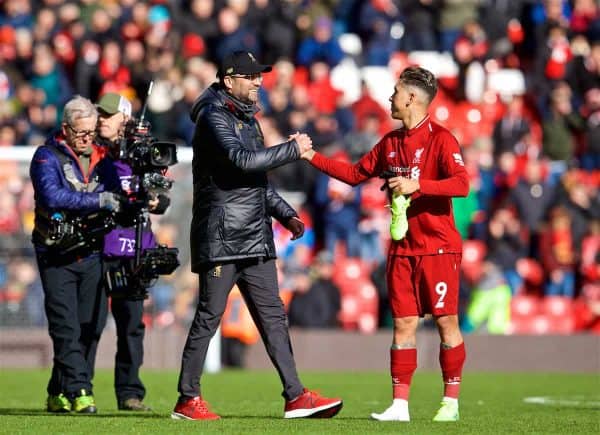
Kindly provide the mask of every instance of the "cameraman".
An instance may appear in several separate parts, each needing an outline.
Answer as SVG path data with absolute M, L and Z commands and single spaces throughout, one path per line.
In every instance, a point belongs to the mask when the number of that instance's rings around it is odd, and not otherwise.
M 143 360 L 143 343 L 145 326 L 142 320 L 143 312 L 143 296 L 139 295 L 140 289 L 127 288 L 125 294 L 111 295 L 111 310 L 117 327 L 117 352 L 115 358 L 114 386 L 119 409 L 130 411 L 150 411 L 149 407 L 144 404 L 145 388 L 139 376 L 139 370 Z M 99 115 L 97 131 L 99 144 L 106 147 L 119 177 L 122 191 L 128 195 L 136 194 L 130 166 L 124 161 L 119 159 L 120 143 L 124 138 L 126 125 L 132 114 L 131 104 L 127 99 L 117 93 L 108 93 L 103 95 L 97 105 Z M 105 240 L 105 261 L 108 267 L 113 269 L 119 267 L 131 274 L 130 264 L 134 255 L 136 206 L 123 209 L 116 218 L 120 226 L 108 235 Z M 169 204 L 168 198 L 164 194 L 148 200 L 148 209 L 154 213 L 164 213 Z M 149 228 L 144 228 L 142 248 L 153 247 L 154 239 Z M 129 243 L 122 243 L 125 239 Z
M 92 383 L 97 345 L 107 317 L 107 300 L 102 290 L 102 266 L 100 254 L 103 234 L 101 225 L 82 227 L 76 225 L 79 219 L 91 222 L 88 218 L 102 210 L 115 211 L 120 207 L 120 197 L 108 191 L 118 188 L 118 180 L 110 162 L 104 159 L 107 151 L 94 143 L 97 112 L 90 100 L 76 95 L 64 107 L 61 131 L 49 137 L 45 144 L 37 149 L 31 161 L 30 174 L 34 190 L 35 210 L 35 224 L 32 236 L 45 297 L 45 310 L 48 321 L 49 334 L 53 342 L 54 362 L 51 377 L 47 387 L 47 411 L 55 412 L 97 413 L 92 390 Z

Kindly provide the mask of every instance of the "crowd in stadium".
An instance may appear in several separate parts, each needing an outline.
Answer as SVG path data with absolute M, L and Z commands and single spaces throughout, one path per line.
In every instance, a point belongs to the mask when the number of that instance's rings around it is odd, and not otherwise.
M 189 147 L 194 129 L 188 110 L 201 91 L 215 81 L 217 62 L 232 49 L 246 49 L 274 68 L 264 77 L 259 116 L 267 146 L 278 144 L 295 131 L 309 134 L 317 151 L 353 162 L 395 126 L 389 115 L 389 95 L 398 72 L 412 63 L 423 63 L 437 75 L 441 89 L 432 105 L 431 118 L 449 128 L 463 147 L 463 157 L 471 179 L 470 195 L 454 201 L 456 223 L 464 239 L 462 294 L 463 329 L 468 332 L 483 328 L 493 333 L 600 331 L 600 14 L 595 0 L 313 0 L 3 0 L 0 4 L 0 147 L 39 146 L 60 123 L 63 104 L 76 93 L 96 101 L 105 92 L 118 92 L 132 100 L 136 114 L 146 101 L 154 135 Z M 308 229 L 301 240 L 289 242 L 289 232 L 276 223 L 274 228 L 280 260 L 281 286 L 292 297 L 289 306 L 292 327 L 341 327 L 371 332 L 378 326 L 390 326 L 383 271 L 389 235 L 389 213 L 380 178 L 354 189 L 319 173 L 302 161 L 273 170 L 270 182 L 300 213 Z M 0 325 L 42 325 L 44 321 L 42 295 L 30 241 L 33 210 L 32 190 L 26 167 L 0 159 Z M 162 279 L 150 292 L 147 324 L 152 327 L 188 326 L 197 298 L 197 278 L 185 262 L 174 275 Z M 191 176 L 188 165 L 173 166 L 178 199 L 165 216 L 155 222 L 159 240 L 188 253 Z M 154 80 L 153 94 L 147 99 L 148 84 Z

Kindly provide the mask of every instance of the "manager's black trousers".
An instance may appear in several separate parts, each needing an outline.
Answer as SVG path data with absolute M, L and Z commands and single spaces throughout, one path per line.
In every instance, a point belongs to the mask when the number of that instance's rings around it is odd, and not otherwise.
M 234 284 L 238 285 L 265 345 L 268 354 L 280 377 L 284 390 L 282 395 L 288 400 L 296 397 L 302 393 L 303 387 L 298 377 L 289 335 L 286 315 L 283 304 L 279 296 L 275 261 L 254 258 L 219 264 L 208 264 L 200 273 L 200 284 L 199 301 L 183 352 L 182 362 L 178 385 L 180 396 L 191 397 L 200 396 L 200 380 L 210 340 L 217 330 L 226 306 L 228 295 Z
M 75 396 L 83 388 L 91 395 L 97 346 L 107 318 L 107 300 L 102 287 L 102 264 L 99 255 L 93 255 L 83 259 L 69 259 L 68 257 L 38 253 L 37 258 L 45 298 L 44 303 L 48 322 L 49 334 L 53 342 L 54 360 L 51 377 L 47 387 L 48 394 L 55 395 L 62 393 L 68 396 Z

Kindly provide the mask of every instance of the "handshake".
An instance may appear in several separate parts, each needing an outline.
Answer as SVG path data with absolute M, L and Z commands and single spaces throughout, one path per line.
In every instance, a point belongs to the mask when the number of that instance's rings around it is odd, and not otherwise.
M 295 140 L 298 145 L 298 149 L 300 153 L 300 158 L 310 161 L 316 152 L 312 148 L 312 140 L 307 134 L 296 132 L 296 133 L 288 137 L 288 141 Z

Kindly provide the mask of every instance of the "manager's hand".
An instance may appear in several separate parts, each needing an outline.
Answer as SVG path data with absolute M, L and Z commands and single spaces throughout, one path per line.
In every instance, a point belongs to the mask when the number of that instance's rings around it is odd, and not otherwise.
M 295 217 L 290 217 L 284 225 L 286 229 L 288 229 L 292 234 L 291 240 L 295 240 L 301 237 L 304 233 L 305 227 L 303 223 L 299 218 Z
M 289 140 L 296 140 L 297 145 L 298 143 L 298 148 L 300 155 L 304 154 L 307 151 L 312 149 L 312 139 L 307 135 L 303 133 L 298 133 L 298 132 L 293 135 L 289 135 Z

